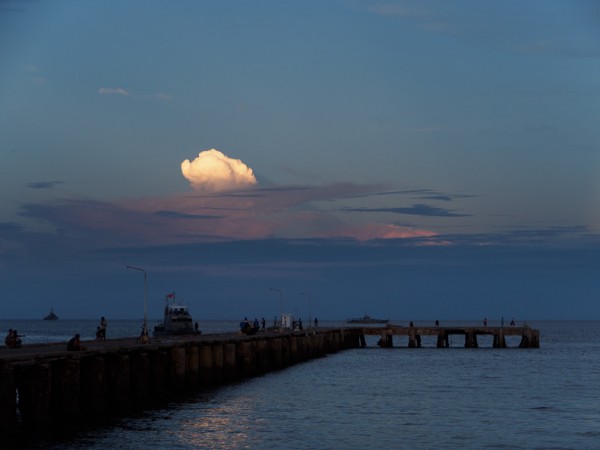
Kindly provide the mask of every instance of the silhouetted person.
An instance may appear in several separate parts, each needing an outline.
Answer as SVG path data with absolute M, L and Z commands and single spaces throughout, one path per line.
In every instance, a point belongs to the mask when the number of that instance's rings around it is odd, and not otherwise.
M 107 321 L 105 317 L 103 315 L 100 320 L 100 326 L 99 324 L 100 332 L 100 339 L 104 340 L 106 339 L 106 335 Z
M 70 351 L 75 351 L 86 350 L 84 349 L 86 348 L 81 345 L 80 336 L 81 335 L 77 334 L 69 340 L 67 344 L 67 350 Z
M 314 322 L 314 326 L 317 327 L 318 327 L 318 321 L 317 317 L 315 317 Z

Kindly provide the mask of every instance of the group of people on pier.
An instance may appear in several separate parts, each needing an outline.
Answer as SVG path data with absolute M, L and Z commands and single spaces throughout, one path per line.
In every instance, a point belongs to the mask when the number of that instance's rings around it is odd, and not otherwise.
M 240 331 L 244 334 L 254 334 L 260 331 L 265 331 L 266 327 L 266 321 L 264 317 L 259 321 L 256 317 L 253 322 L 250 322 L 246 316 L 240 324 Z

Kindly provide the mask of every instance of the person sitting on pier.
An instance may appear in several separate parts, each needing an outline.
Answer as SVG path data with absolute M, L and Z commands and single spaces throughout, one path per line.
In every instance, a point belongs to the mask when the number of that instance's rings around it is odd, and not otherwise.
M 81 345 L 80 336 L 79 334 L 75 334 L 75 336 L 68 341 L 67 346 L 67 350 L 70 351 L 75 351 L 86 350 L 84 349 L 86 348 Z
M 24 337 L 22 335 L 18 335 L 18 334 L 17 330 L 15 330 L 9 329 L 9 332 L 5 339 L 5 344 L 10 348 L 17 348 L 21 347 L 22 342 L 20 338 L 20 337 Z
M 5 345 L 8 347 L 10 347 L 10 344 L 12 336 L 12 329 L 9 329 L 8 333 L 5 338 Z

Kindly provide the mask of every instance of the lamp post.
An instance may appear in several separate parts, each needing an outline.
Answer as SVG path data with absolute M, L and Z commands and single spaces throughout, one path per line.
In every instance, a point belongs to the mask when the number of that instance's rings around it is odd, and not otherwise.
M 308 321 L 309 323 L 309 327 L 313 328 L 312 327 L 312 323 L 311 308 L 311 295 L 307 293 L 301 292 L 300 294 L 308 297 L 309 315 Z
M 147 343 L 149 340 L 148 336 L 147 321 L 147 274 L 145 270 L 134 266 L 127 265 L 126 268 L 139 271 L 144 274 L 144 321 L 142 334 L 141 339 L 142 343 Z
M 274 288 L 270 288 L 270 290 L 278 292 L 280 296 L 280 326 L 283 326 L 283 294 L 281 290 L 279 289 Z

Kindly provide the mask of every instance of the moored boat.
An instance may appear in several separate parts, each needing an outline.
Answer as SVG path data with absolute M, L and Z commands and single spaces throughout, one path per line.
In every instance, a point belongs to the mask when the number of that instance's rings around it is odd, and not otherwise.
M 174 292 L 166 295 L 165 301 L 165 305 L 163 322 L 160 324 L 155 326 L 153 334 L 155 336 L 181 335 L 188 334 L 200 334 L 200 331 L 195 328 L 192 317 L 189 312 L 187 305 L 182 304 L 176 301 Z

